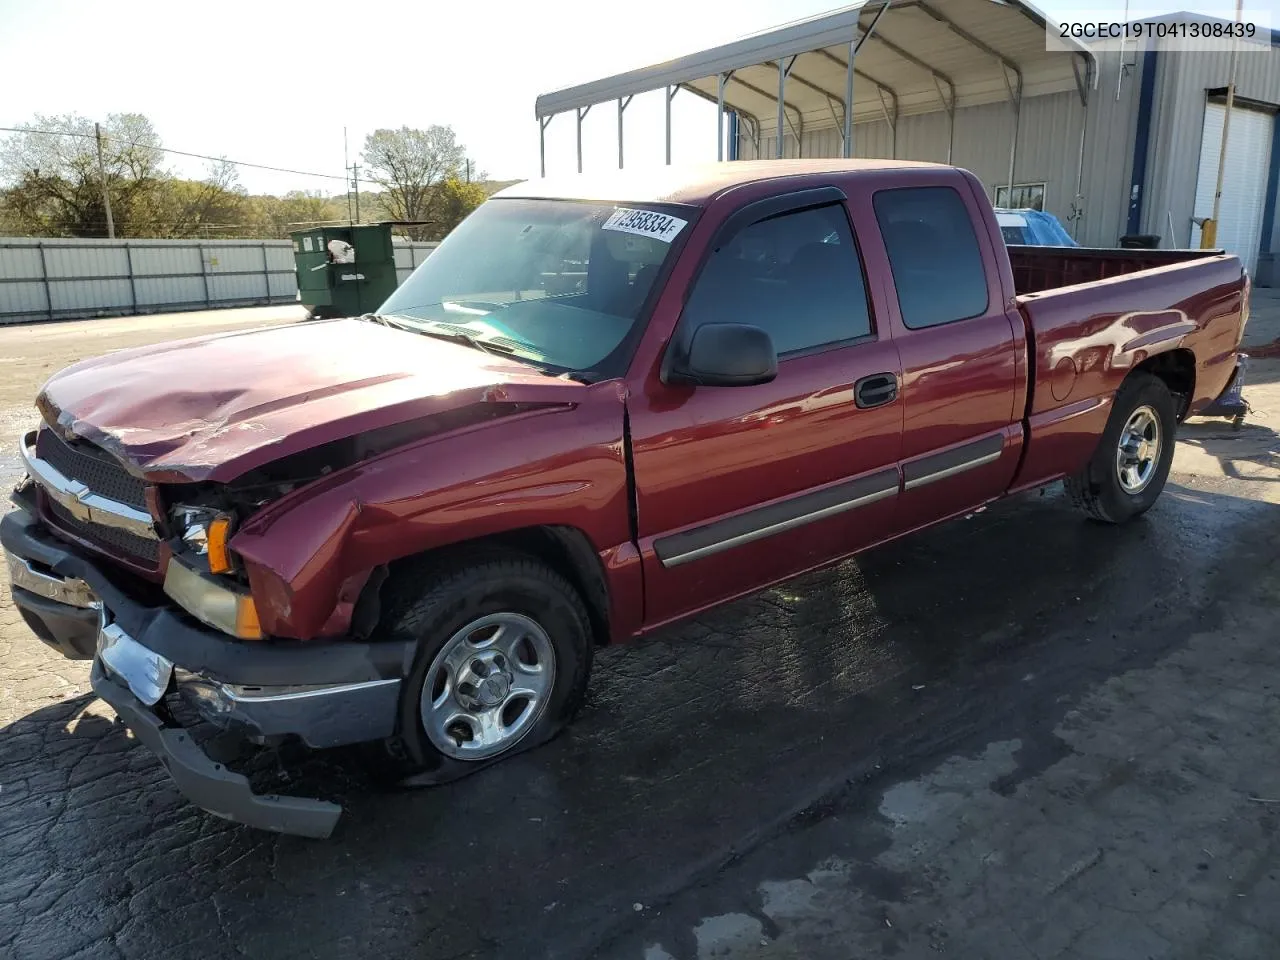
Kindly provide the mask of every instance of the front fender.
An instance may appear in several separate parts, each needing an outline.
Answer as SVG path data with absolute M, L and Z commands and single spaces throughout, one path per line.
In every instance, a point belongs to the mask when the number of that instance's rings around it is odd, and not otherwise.
M 271 635 L 305 639 L 345 632 L 354 603 L 371 569 L 434 549 L 532 526 L 571 526 L 581 531 L 604 558 L 629 541 L 626 471 L 622 445 L 623 406 L 615 385 L 599 384 L 573 407 L 536 411 L 422 441 L 354 465 L 289 494 L 252 517 L 229 544 L 245 565 L 264 631 Z

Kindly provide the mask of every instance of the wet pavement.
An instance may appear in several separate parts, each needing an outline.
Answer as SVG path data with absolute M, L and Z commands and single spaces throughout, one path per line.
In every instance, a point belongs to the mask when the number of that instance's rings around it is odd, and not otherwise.
M 27 633 L 5 595 L 0 611 L 0 958 L 322 957 L 347 956 L 626 958 L 921 956 L 1277 956 L 1280 930 L 1240 900 L 1274 902 L 1280 806 L 1248 800 L 1280 799 L 1272 745 L 1280 667 L 1271 648 L 1280 583 L 1274 544 L 1280 536 L 1275 432 L 1258 425 L 1239 442 L 1218 424 L 1192 425 L 1167 493 L 1147 518 L 1119 529 L 1085 523 L 1056 490 L 1023 496 L 731 606 L 650 641 L 600 653 L 585 710 L 571 731 L 549 746 L 442 789 L 387 793 L 366 782 L 350 754 L 323 755 L 275 774 L 301 790 L 324 784 L 348 806 L 335 837 L 325 843 L 258 833 L 213 819 L 184 804 L 156 762 L 87 693 L 87 668 L 55 659 Z M 1111 891 L 1086 885 L 1117 870 L 1133 890 L 1200 884 L 1194 907 L 1206 930 L 1196 942 L 1153 917 L 1178 905 L 1152 895 L 1111 912 Z M 1109 810 L 1099 799 L 1132 781 L 1144 785 L 1146 806 Z M 1192 843 L 1212 852 L 1157 865 L 1157 854 Z

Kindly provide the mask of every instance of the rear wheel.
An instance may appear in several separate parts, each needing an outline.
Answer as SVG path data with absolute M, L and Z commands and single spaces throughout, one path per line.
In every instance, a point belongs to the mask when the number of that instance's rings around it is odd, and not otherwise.
M 560 575 L 533 558 L 505 553 L 490 553 L 446 565 L 426 563 L 402 572 L 391 587 L 386 619 L 391 633 L 417 639 L 413 665 L 402 687 L 397 735 L 381 747 L 378 767 L 399 779 L 426 771 L 443 771 L 438 780 L 452 779 L 550 740 L 575 716 L 584 696 L 594 650 L 586 607 L 573 587 Z
M 1150 374 L 1136 373 L 1126 379 L 1118 392 L 1104 432 L 1089 464 L 1078 474 L 1067 479 L 1066 488 L 1075 503 L 1097 521 L 1120 523 L 1142 514 L 1152 506 L 1163 490 L 1173 459 L 1176 428 L 1176 412 L 1173 398 L 1164 382 Z

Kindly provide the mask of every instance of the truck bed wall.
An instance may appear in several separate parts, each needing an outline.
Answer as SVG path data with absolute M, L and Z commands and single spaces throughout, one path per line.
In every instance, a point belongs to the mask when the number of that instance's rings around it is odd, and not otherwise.
M 1123 249 L 1031 246 L 1009 245 L 1008 250 L 1017 294 L 1027 294 L 1091 282 L 1191 260 L 1199 260 L 1221 255 L 1221 251 Z

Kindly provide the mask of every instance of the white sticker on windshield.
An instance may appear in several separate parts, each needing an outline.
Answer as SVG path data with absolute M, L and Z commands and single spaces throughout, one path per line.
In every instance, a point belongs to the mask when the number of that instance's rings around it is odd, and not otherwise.
M 686 225 L 687 221 L 661 213 L 619 207 L 602 226 L 602 229 L 652 237 L 666 243 L 671 243 Z

